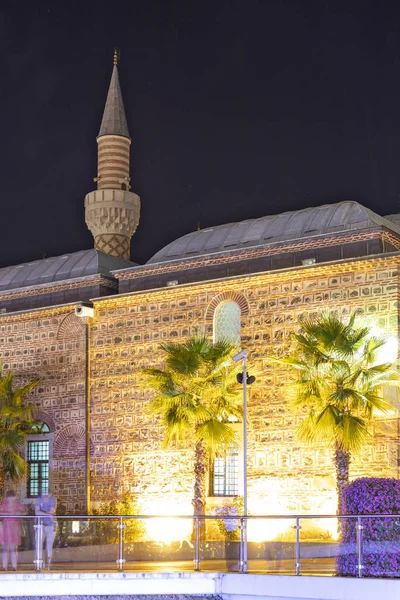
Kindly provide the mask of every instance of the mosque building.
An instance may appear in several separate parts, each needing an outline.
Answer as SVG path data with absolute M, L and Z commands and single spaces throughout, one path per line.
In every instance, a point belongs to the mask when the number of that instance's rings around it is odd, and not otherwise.
M 158 251 L 144 266 L 130 262 L 130 242 L 139 223 L 140 199 L 131 189 L 130 166 L 130 139 L 115 59 L 98 141 L 97 189 L 85 195 L 85 219 L 94 239 L 94 248 L 0 269 L 0 362 L 23 381 L 38 377 L 41 381 L 30 397 L 43 423 L 43 432 L 28 438 L 26 455 L 32 469 L 22 491 L 26 503 L 48 488 L 69 513 L 83 513 L 127 491 L 140 500 L 144 514 L 165 513 L 170 503 L 176 514 L 190 514 L 193 483 L 192 448 L 162 449 L 162 425 L 145 411 L 152 392 L 138 385 L 140 369 L 161 364 L 160 342 L 180 339 L 202 332 L 214 339 L 239 339 L 259 374 L 248 397 L 248 493 L 250 514 L 334 514 L 336 509 L 335 474 L 330 447 L 310 448 L 299 442 L 294 433 L 299 417 L 285 399 L 283 373 L 267 361 L 268 356 L 285 348 L 299 314 L 333 308 L 343 315 L 355 310 L 397 341 L 399 324 L 400 215 L 380 216 L 356 202 L 348 201 L 212 227 L 187 234 Z M 399 477 L 399 416 L 396 410 L 375 420 L 370 445 L 351 463 L 351 478 L 367 475 Z M 210 465 L 209 506 L 242 492 L 242 459 L 240 450 Z

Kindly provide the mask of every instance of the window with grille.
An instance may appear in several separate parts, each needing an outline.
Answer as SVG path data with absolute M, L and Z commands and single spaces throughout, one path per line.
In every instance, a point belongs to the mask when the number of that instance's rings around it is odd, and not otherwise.
M 230 452 L 223 456 L 214 458 L 212 473 L 212 480 L 213 496 L 237 496 L 239 492 L 238 487 L 238 452 L 237 448 L 232 448 Z
M 27 494 L 28 497 L 38 497 L 49 492 L 49 440 L 28 441 L 28 446 L 27 459 L 29 467 L 29 474 Z
M 214 323 L 214 341 L 216 342 L 224 340 L 229 342 L 234 345 L 240 347 L 240 323 L 241 313 L 239 305 L 235 302 L 231 301 L 220 303 L 215 312 Z

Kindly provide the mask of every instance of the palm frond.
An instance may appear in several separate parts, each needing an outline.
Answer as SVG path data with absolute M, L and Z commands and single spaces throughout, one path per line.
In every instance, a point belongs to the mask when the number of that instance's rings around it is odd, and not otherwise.
M 368 423 L 375 411 L 383 412 L 390 410 L 391 404 L 385 396 L 386 389 L 400 386 L 400 375 L 393 364 L 379 362 L 379 355 L 386 340 L 383 336 L 373 336 L 370 327 L 358 321 L 355 312 L 347 319 L 341 319 L 336 313 L 327 311 L 322 313 L 302 316 L 298 319 L 299 331 L 291 336 L 291 347 L 287 356 L 272 357 L 270 361 L 288 369 L 288 381 L 285 391 L 293 403 L 307 413 L 298 430 L 298 435 L 308 443 L 335 442 L 347 452 L 356 451 L 368 437 Z
M 236 440 L 236 433 L 229 424 L 222 422 L 217 419 L 210 419 L 197 427 L 195 434 L 196 441 L 202 440 L 205 445 L 211 457 L 215 455 L 218 452 L 229 451 Z
M 38 380 L 34 380 L 19 388 L 14 388 L 14 381 L 12 372 L 10 372 L 0 378 L 0 466 L 6 476 L 7 476 L 13 481 L 19 480 L 23 476 L 26 471 L 26 463 L 21 454 L 22 448 L 28 434 L 36 433 L 38 422 L 34 415 L 34 407 L 24 404 L 24 397 L 33 390 L 38 385 Z
M 165 446 L 175 441 L 191 438 L 194 432 L 202 432 L 205 446 L 212 449 L 217 448 L 219 438 L 222 444 L 232 430 L 229 418 L 240 418 L 242 410 L 242 398 L 241 389 L 236 381 L 236 367 L 230 357 L 235 350 L 233 345 L 225 341 L 213 344 L 205 337 L 192 337 L 182 343 L 168 342 L 161 345 L 164 355 L 164 360 L 161 368 L 142 369 L 143 380 L 140 387 L 153 390 L 153 397 L 148 404 L 150 413 L 159 415 L 165 428 Z M 207 431 L 210 438 L 207 443 Z
M 346 452 L 351 452 L 358 453 L 366 442 L 370 436 L 367 426 L 364 420 L 357 416 L 347 413 L 342 415 L 342 417 L 338 424 L 337 431 L 337 439 L 341 448 Z

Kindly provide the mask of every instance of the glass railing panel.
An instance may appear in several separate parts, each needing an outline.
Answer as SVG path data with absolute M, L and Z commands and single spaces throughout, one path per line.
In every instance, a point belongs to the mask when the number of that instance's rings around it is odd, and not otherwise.
M 295 574 L 295 551 L 296 529 L 295 531 L 296 520 L 291 517 L 248 517 L 248 572 L 275 574 Z
M 338 576 L 373 577 L 383 577 L 396 578 L 400 577 L 400 516 L 395 515 L 391 516 L 364 516 L 354 517 L 349 525 L 342 528 L 340 540 L 340 555 L 337 561 L 337 568 L 336 572 Z
M 18 571 L 32 572 L 37 569 L 60 571 L 104 571 L 131 570 L 168 572 L 201 570 L 215 572 L 240 572 L 242 558 L 247 558 L 247 570 L 254 573 L 303 575 L 400 578 L 400 516 L 362 516 L 335 517 L 249 516 L 247 520 L 247 555 L 242 556 L 243 517 L 212 517 L 195 519 L 191 517 L 59 517 L 47 523 L 42 520 L 41 540 L 38 536 L 38 517 L 2 517 L 0 534 L 8 536 L 8 526 L 14 529 L 16 553 L 12 550 L 4 556 L 6 566 L 10 571 L 16 566 Z M 200 525 L 196 531 L 195 522 Z
M 200 522 L 199 535 L 199 569 L 203 571 L 234 572 L 239 572 L 240 552 L 240 528 L 241 522 L 239 518 L 226 517 L 222 516 L 217 518 L 208 518 Z
M 351 519 L 344 517 L 340 519 L 333 517 L 325 517 L 299 518 L 300 561 L 299 574 L 304 575 L 335 575 L 337 561 L 341 551 L 339 540 L 340 536 L 340 528 L 348 530 L 351 525 Z M 351 542 L 346 548 L 342 548 L 342 552 L 347 552 L 350 548 L 355 549 L 355 543 Z
M 381 517 L 377 516 L 371 517 L 360 517 L 361 533 L 361 554 L 362 577 L 400 577 L 400 515 L 394 515 Z
M 51 547 L 51 527 L 43 526 L 42 552 L 43 556 L 43 569 L 57 570 L 102 571 L 113 571 L 118 569 L 119 547 L 119 518 L 94 517 L 88 518 L 77 517 L 69 518 L 57 517 L 53 543 Z M 51 563 L 49 560 L 51 551 Z
M 169 517 L 143 517 L 134 519 L 127 517 L 123 519 L 124 528 L 123 553 L 124 563 L 123 570 L 156 570 L 161 572 L 176 571 L 194 571 L 195 547 L 195 535 L 192 517 Z
M 362 576 L 369 577 L 400 577 L 400 515 L 380 517 L 376 516 L 367 518 L 361 517 L 360 521 L 362 526 L 361 535 L 361 551 Z
M 8 517 L 2 515 L 0 523 L 0 546 L 1 550 L 0 567 L 4 570 L 12 571 L 16 570 L 21 571 L 34 571 L 34 531 L 33 526 L 34 522 L 27 517 L 13 516 Z

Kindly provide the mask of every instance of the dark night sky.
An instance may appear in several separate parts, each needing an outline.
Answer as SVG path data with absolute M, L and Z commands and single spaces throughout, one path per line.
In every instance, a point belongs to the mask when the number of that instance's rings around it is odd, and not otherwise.
M 92 237 L 84 224 L 84 195 L 95 187 L 96 163 L 96 140 L 111 74 L 114 44 L 121 48 L 120 77 L 132 142 L 132 189 L 142 197 L 141 222 L 132 242 L 132 260 L 143 262 L 172 239 L 194 230 L 198 220 L 203 227 L 353 198 L 383 215 L 400 210 L 400 3 L 388 0 L 303 0 L 223 1 L 136 0 L 107 2 L 31 2 L 32 8 L 11 1 L 0 9 L 0 129 L 2 136 L 0 168 L 1 204 L 0 266 L 93 247 Z

